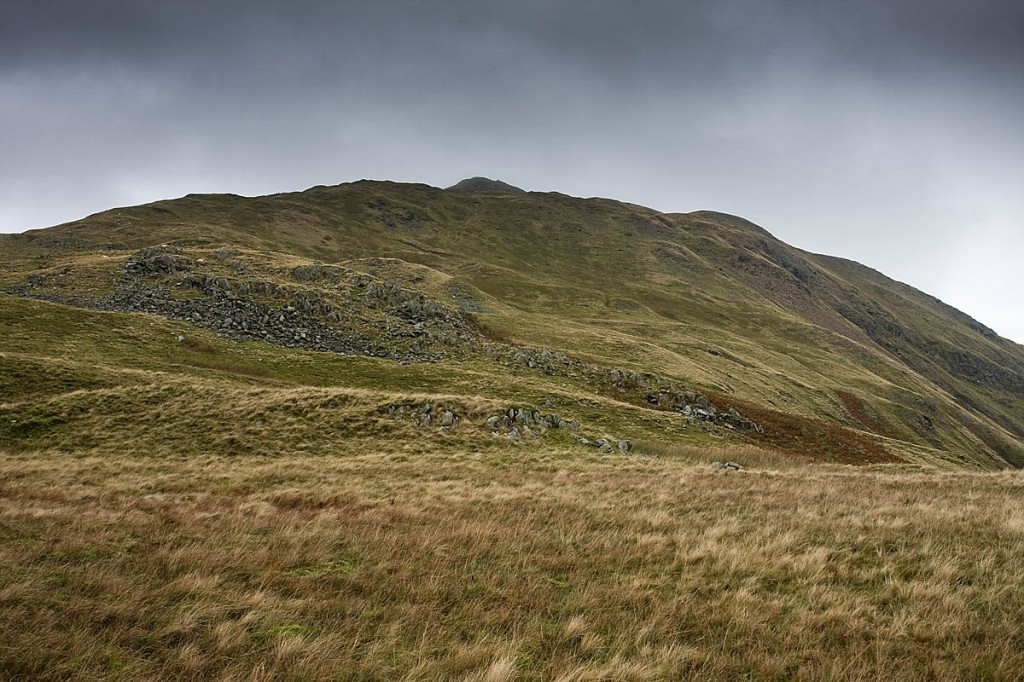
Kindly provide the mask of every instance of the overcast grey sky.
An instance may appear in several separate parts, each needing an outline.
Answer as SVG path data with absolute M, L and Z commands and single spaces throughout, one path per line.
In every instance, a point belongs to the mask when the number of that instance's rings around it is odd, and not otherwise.
M 479 0 L 358 2 L 185 0 L 0 0 L 0 232 L 52 225 L 105 209 L 198 192 L 270 193 L 372 177 L 447 186 L 470 175 L 488 175 L 529 189 L 611 197 L 668 211 L 719 210 L 747 217 L 796 247 L 855 259 L 941 298 L 1018 342 L 1024 342 L 1024 7 L 1020 0 L 634 0 Z

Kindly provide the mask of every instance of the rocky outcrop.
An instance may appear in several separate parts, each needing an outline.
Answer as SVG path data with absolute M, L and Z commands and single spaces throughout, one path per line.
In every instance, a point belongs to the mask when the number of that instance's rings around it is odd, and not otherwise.
M 336 267 L 326 266 L 319 262 L 314 262 L 307 266 L 299 266 L 292 269 L 290 274 L 293 279 L 299 282 L 320 282 L 325 280 L 333 282 L 339 281 L 343 272 L 341 268 Z
M 231 249 L 187 255 L 178 247 L 163 245 L 140 249 L 124 262 L 123 274 L 115 278 L 115 291 L 102 296 L 85 297 L 63 287 L 73 274 L 69 267 L 31 275 L 21 284 L 6 288 L 8 293 L 94 309 L 151 313 L 189 322 L 235 339 L 264 341 L 285 347 L 392 358 L 401 362 L 437 362 L 453 352 L 465 352 L 479 335 L 461 311 L 435 300 L 424 293 L 403 288 L 396 282 L 317 262 L 284 270 L 269 271 L 310 287 L 245 277 L 246 265 L 235 259 L 241 252 Z M 225 261 L 231 272 L 226 275 L 221 261 Z
M 403 421 L 409 421 L 422 428 L 432 427 L 446 433 L 458 430 L 461 419 L 458 413 L 459 406 L 447 403 L 436 404 L 428 402 L 414 404 L 410 403 L 390 405 L 386 408 L 389 417 Z
M 711 463 L 712 468 L 718 469 L 740 471 L 744 469 L 744 467 L 737 463 L 733 462 L 727 462 L 715 461 Z
M 431 299 L 421 292 L 406 290 L 393 280 L 386 280 L 379 282 L 371 282 L 367 285 L 363 298 L 366 305 L 377 308 L 388 308 L 397 315 L 413 322 L 423 322 L 433 319 L 443 319 L 451 322 L 456 316 L 446 306 L 435 300 Z
M 228 337 L 240 340 L 258 340 L 289 348 L 300 348 L 351 355 L 364 355 L 405 361 L 435 362 L 445 358 L 444 353 L 401 352 L 373 340 L 354 330 L 338 329 L 326 323 L 317 304 L 301 297 L 294 298 L 291 303 L 273 306 L 247 298 L 242 298 L 214 287 L 207 290 L 207 295 L 199 298 L 175 298 L 165 289 L 132 286 L 101 299 L 77 301 L 84 307 L 121 311 L 144 312 L 187 321 L 197 326 L 211 329 Z
M 460 307 L 462 311 L 470 313 L 490 313 L 488 309 L 475 299 L 466 286 L 459 282 L 450 282 L 447 287 L 447 291 L 450 298 Z
M 137 251 L 125 265 L 125 270 L 128 274 L 143 276 L 156 276 L 191 271 L 195 264 L 192 259 L 182 255 L 179 249 L 164 245 L 157 247 L 147 247 Z
M 631 454 L 633 451 L 633 444 L 631 440 L 600 438 L 593 439 L 578 435 L 573 436 L 579 443 L 596 448 L 601 452 L 605 454 L 611 454 L 617 451 L 622 454 Z
M 530 406 L 522 407 L 512 406 L 500 414 L 489 417 L 484 424 L 493 435 L 511 438 L 519 438 L 534 435 L 543 435 L 550 429 L 560 429 L 570 432 L 574 440 L 581 444 L 593 447 L 606 454 L 614 453 L 629 454 L 633 451 L 632 441 L 625 439 L 610 439 L 606 437 L 588 437 L 578 432 L 582 426 L 578 420 L 566 418 L 556 414 L 546 414 Z
M 731 407 L 723 411 L 716 408 L 706 396 L 671 379 L 657 374 L 632 370 L 606 367 L 571 358 L 563 353 L 543 349 L 511 348 L 494 344 L 490 349 L 491 357 L 501 364 L 511 367 L 519 367 L 538 371 L 551 375 L 583 378 L 621 399 L 637 404 L 677 412 L 699 423 L 757 434 L 763 433 L 763 428 Z
M 482 423 L 483 428 L 494 436 L 516 441 L 536 437 L 543 437 L 551 430 L 560 430 L 570 433 L 574 441 L 596 449 L 605 454 L 619 453 L 625 455 L 635 453 L 632 440 L 594 436 L 588 437 L 577 432 L 582 426 L 578 420 L 551 413 L 544 413 L 531 406 L 512 406 L 485 419 Z M 425 402 L 394 403 L 382 408 L 382 412 L 392 419 L 411 423 L 422 429 L 432 429 L 447 433 L 458 431 L 467 411 L 465 406 L 449 402 Z
M 542 434 L 548 429 L 562 429 L 574 432 L 580 428 L 580 423 L 574 419 L 567 419 L 556 414 L 545 414 L 529 406 L 521 407 L 512 406 L 500 414 L 489 417 L 486 421 L 486 426 L 493 434 L 514 437 L 535 434 Z

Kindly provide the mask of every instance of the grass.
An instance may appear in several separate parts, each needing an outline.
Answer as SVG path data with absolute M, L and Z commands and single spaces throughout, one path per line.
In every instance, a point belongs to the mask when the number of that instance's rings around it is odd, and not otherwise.
M 1019 630 L 1024 528 L 1020 474 L 944 473 L 917 465 L 831 466 L 813 453 L 782 453 L 677 427 L 674 415 L 623 403 L 562 378 L 506 370 L 485 362 L 409 366 L 368 358 L 348 358 L 233 342 L 159 318 L 73 310 L 14 298 L 0 315 L 6 333 L 0 427 L 0 679 L 604 680 L 901 678 L 1012 679 L 1024 671 Z M 492 437 L 481 424 L 510 405 L 544 403 L 582 422 L 581 431 L 634 437 L 638 456 L 600 455 L 558 431 L 517 441 Z M 452 406 L 463 420 L 450 434 L 390 417 L 388 407 L 428 402 Z M 742 472 L 713 470 L 713 460 L 737 461 Z
M 359 183 L 266 198 L 198 196 L 105 214 L 27 237 L 0 237 L 0 287 L 32 285 L 39 296 L 101 296 L 124 285 L 123 260 L 141 246 L 172 240 L 207 274 L 249 283 L 314 291 L 343 313 L 339 323 L 378 337 L 389 312 L 365 304 L 359 278 L 388 278 L 452 307 L 452 292 L 486 311 L 468 319 L 493 346 L 463 336 L 442 362 L 405 364 L 228 340 L 211 331 L 151 315 L 98 312 L 0 294 L 0 679 L 451 680 L 1007 680 L 1024 678 L 1024 552 L 1023 475 L 1005 469 L 1021 449 L 1013 374 L 1020 352 L 921 295 L 848 262 L 802 254 L 733 219 L 715 214 L 668 216 L 620 204 L 558 196 L 456 197 L 425 186 Z M 733 406 L 765 428 L 764 435 L 704 426 L 658 404 L 649 383 L 623 389 L 596 373 L 502 365 L 516 345 L 557 350 L 604 367 L 656 372 L 706 394 L 721 411 Z M 484 423 L 514 406 L 579 421 L 579 432 L 553 428 L 518 438 L 492 434 Z M 928 363 L 921 340 L 962 344 L 961 368 Z M 346 276 L 296 283 L 291 274 L 316 257 Z M 634 454 L 601 454 L 575 437 L 633 440 Z M 426 404 L 459 420 L 420 424 Z M 906 340 L 883 351 L 868 334 Z M 990 385 L 967 385 L 979 366 Z M 713 468 L 714 461 L 737 462 L 741 471 Z M 891 310 L 902 310 L 902 328 L 893 328 Z
M 829 679 L 1017 679 L 1023 672 L 1024 517 L 1019 509 L 1024 480 L 1020 474 L 943 473 L 827 466 L 748 453 L 744 472 L 725 472 L 692 463 L 720 457 L 719 452 L 691 450 L 688 460 L 609 457 L 549 448 L 509 448 L 478 452 L 437 447 L 410 456 L 385 441 L 355 450 L 343 442 L 317 456 L 230 457 L 215 455 L 158 458 L 51 451 L 0 454 L 0 670 L 13 679 L 489 679 L 522 680 Z

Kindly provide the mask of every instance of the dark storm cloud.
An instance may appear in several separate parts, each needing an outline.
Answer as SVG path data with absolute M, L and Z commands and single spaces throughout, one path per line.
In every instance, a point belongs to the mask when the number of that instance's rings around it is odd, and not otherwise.
M 317 46 L 343 50 L 352 38 L 365 47 L 402 49 L 403 44 L 419 45 L 424 35 L 442 51 L 459 47 L 443 44 L 443 38 L 491 33 L 515 36 L 541 50 L 583 60 L 612 75 L 655 66 L 667 71 L 682 66 L 679 57 L 689 57 L 704 65 L 761 60 L 767 51 L 810 48 L 827 51 L 847 64 L 855 62 L 875 68 L 939 62 L 1015 72 L 1024 57 L 1024 4 L 1005 0 L 816 1 L 708 0 L 694 2 L 548 1 L 492 2 L 473 0 L 426 2 L 411 0 L 375 3 L 317 2 L 299 0 L 291 2 L 173 2 L 44 0 L 4 4 L 0 33 L 0 54 L 5 65 L 28 66 L 49 60 L 62 64 L 67 58 L 108 59 L 138 64 L 161 63 L 173 69 L 178 59 L 197 53 L 213 56 L 276 46 L 283 40 L 308 49 Z M 303 51 L 290 56 L 299 61 L 310 56 Z
M 1024 285 L 1005 254 L 1024 247 L 1024 213 L 1019 190 L 1024 167 L 1024 2 L 991 0 L 614 2 L 601 0 L 326 2 L 72 1 L 0 2 L 0 230 L 20 230 L 70 219 L 102 208 L 198 191 L 272 192 L 369 176 L 447 184 L 472 173 L 498 176 L 526 187 L 619 198 L 668 210 L 719 209 L 746 215 L 797 246 L 853 257 L 947 299 L 1007 334 L 1024 339 L 1023 313 L 988 304 L 992 289 Z

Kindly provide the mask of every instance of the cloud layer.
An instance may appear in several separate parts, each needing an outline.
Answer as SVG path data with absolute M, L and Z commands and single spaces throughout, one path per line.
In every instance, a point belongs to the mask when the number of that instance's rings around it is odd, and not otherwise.
M 102 209 L 200 191 L 260 194 L 373 177 L 447 185 L 472 174 L 494 176 L 530 189 L 613 197 L 673 212 L 707 208 L 741 214 L 801 248 L 853 258 L 938 296 L 1012 338 L 1024 342 L 1024 308 L 1011 299 L 1024 285 L 1017 259 L 1024 251 L 1024 32 L 1024 4 L 1014 1 L 839 1 L 745 0 L 628 3 L 603 0 L 320 2 L 174 2 L 40 0 L 0 4 L 0 232 L 51 225 Z

